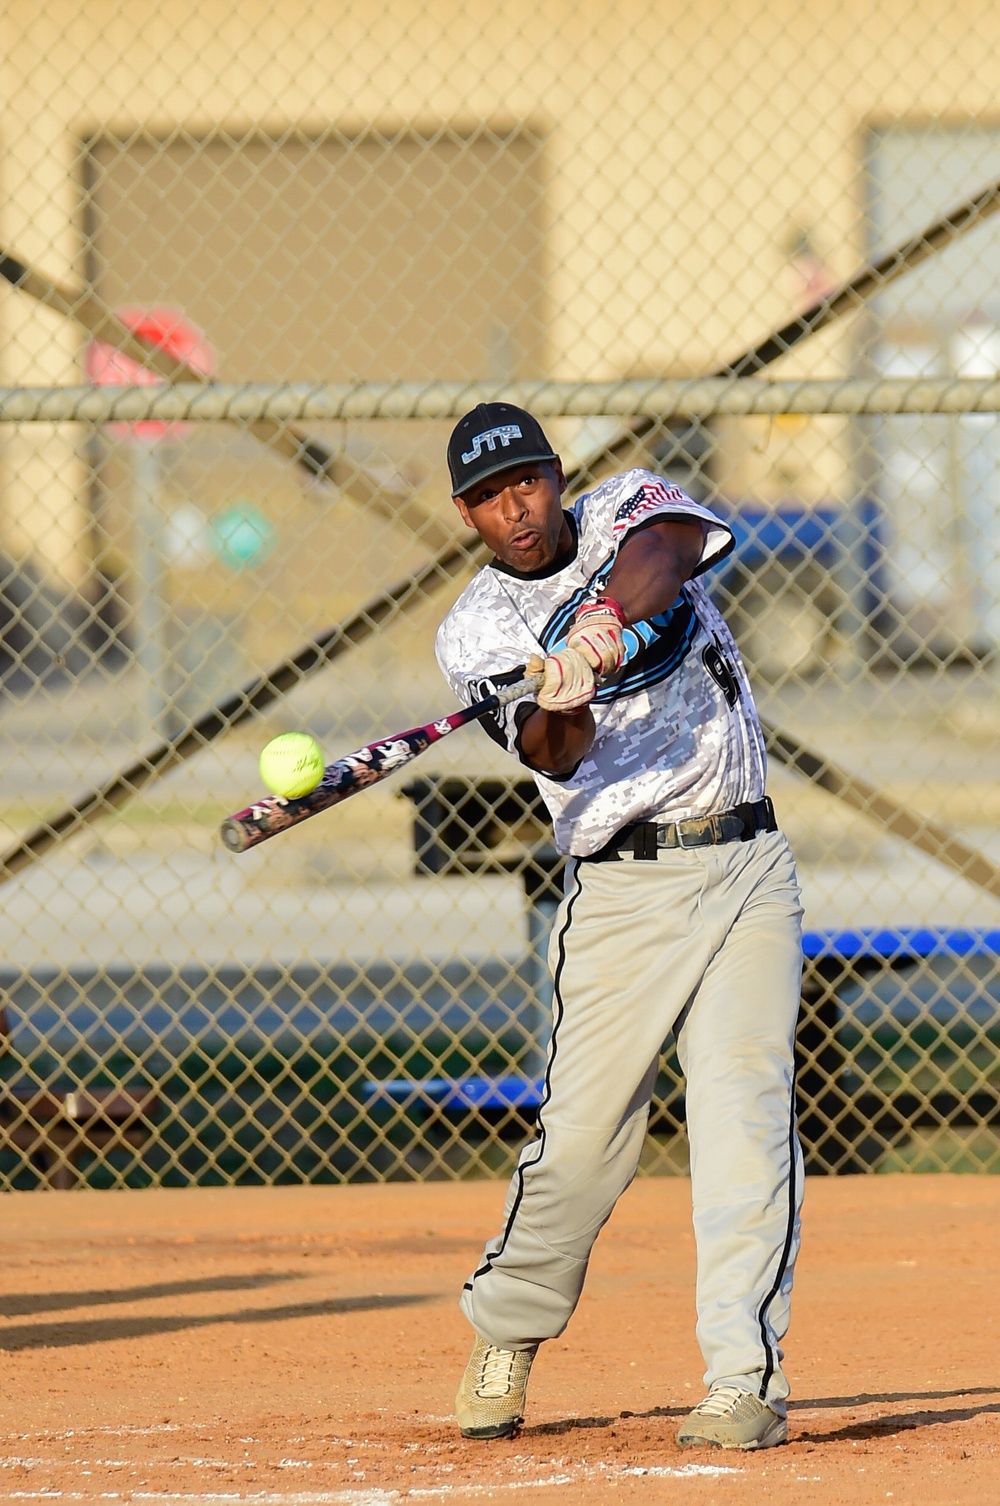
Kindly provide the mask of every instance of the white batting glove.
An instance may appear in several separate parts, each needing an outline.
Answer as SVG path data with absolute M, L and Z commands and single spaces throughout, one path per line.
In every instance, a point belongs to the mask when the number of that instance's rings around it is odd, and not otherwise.
M 575 615 L 575 622 L 567 637 L 567 645 L 583 655 L 599 677 L 617 670 L 624 660 L 625 650 L 622 630 L 625 624 L 625 613 L 619 603 L 611 597 L 602 597 L 579 607 Z
M 537 704 L 546 711 L 565 714 L 581 709 L 593 699 L 597 688 L 595 671 L 581 653 L 572 648 L 566 647 L 543 659 L 533 655 L 527 666 L 528 673 L 544 673 L 542 684 L 536 695 Z

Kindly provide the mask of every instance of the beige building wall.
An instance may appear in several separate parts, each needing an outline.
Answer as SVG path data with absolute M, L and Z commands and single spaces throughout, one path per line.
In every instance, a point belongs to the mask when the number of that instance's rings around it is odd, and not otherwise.
M 0 95 L 0 151 L 3 185 L 0 242 L 23 261 L 36 263 L 65 283 L 78 277 L 78 194 L 73 177 L 76 143 L 71 129 L 75 102 L 59 67 L 60 47 L 49 52 L 39 26 L 50 19 L 38 11 L 27 29 L 25 8 L 16 7 L 6 15 Z M 28 426 L 0 434 L 0 474 L 5 543 L 15 558 L 25 557 L 73 585 L 80 584 L 86 567 L 85 469 L 79 453 L 78 436 L 67 426 Z M 4 285 L 0 293 L 0 370 L 5 384 L 42 385 L 78 381 L 80 333 L 61 316 L 31 303 Z
M 0 21 L 6 41 L 0 97 L 4 243 L 60 280 L 80 281 L 80 141 L 100 131 L 155 134 L 338 129 L 348 132 L 529 127 L 544 144 L 550 375 L 568 378 L 707 371 L 789 316 L 801 295 L 788 246 L 805 229 L 839 278 L 862 260 L 861 155 L 866 123 L 918 117 L 959 121 L 994 114 L 1000 93 L 1000 8 L 983 4 L 943 8 L 934 0 L 805 5 L 798 0 L 623 0 L 618 4 L 557 0 L 541 8 L 521 0 L 398 0 L 382 8 L 358 1 L 203 0 L 166 7 L 138 0 L 8 0 Z M 8 535 L 71 580 L 83 571 L 86 512 L 78 434 L 66 430 L 8 435 L 3 445 L 3 516 Z M 78 379 L 80 339 L 71 326 L 12 292 L 0 293 L 4 382 L 47 383 Z M 852 333 L 845 330 L 812 342 L 786 366 L 804 374 L 830 374 L 845 367 Z M 838 448 L 825 433 L 812 461 L 818 491 L 839 471 Z M 765 490 L 769 466 L 756 466 Z

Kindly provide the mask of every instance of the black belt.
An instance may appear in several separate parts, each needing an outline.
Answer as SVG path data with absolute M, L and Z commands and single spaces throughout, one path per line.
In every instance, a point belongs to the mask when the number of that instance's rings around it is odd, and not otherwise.
M 583 861 L 620 861 L 623 849 L 631 849 L 635 860 L 656 861 L 661 850 L 698 847 L 750 840 L 762 832 L 773 832 L 778 829 L 772 801 L 766 796 L 757 801 L 744 803 L 726 812 L 699 818 L 691 818 L 672 823 L 638 822 L 624 827 L 603 847 Z

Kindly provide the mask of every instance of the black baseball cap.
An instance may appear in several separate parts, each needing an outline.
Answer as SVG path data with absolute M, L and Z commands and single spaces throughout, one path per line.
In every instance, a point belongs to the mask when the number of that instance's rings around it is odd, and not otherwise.
M 495 402 L 480 404 L 460 420 L 451 435 L 447 451 L 453 495 L 461 495 L 478 482 L 502 470 L 530 461 L 556 460 L 556 454 L 537 420 L 524 410 L 512 404 Z

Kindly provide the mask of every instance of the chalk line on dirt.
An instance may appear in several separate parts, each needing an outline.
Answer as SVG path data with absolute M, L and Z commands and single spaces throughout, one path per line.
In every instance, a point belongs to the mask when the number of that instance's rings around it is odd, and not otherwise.
M 657 1479 L 730 1476 L 743 1472 L 730 1466 L 690 1463 L 679 1466 L 617 1466 L 601 1464 L 595 1466 L 583 1465 L 537 1478 L 491 1482 L 483 1484 L 461 1483 L 409 1487 L 404 1489 L 359 1486 L 326 1491 L 274 1492 L 183 1492 L 136 1490 L 129 1491 L 21 1490 L 0 1493 L 0 1501 L 103 1501 L 127 1503 L 148 1503 L 152 1506 L 392 1506 L 404 1500 L 441 1499 L 460 1494 L 464 1497 L 483 1496 L 499 1492 L 568 1486 L 600 1478 L 610 1482 L 623 1477 L 648 1477 Z

